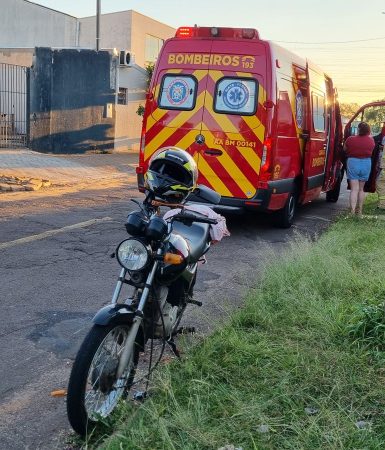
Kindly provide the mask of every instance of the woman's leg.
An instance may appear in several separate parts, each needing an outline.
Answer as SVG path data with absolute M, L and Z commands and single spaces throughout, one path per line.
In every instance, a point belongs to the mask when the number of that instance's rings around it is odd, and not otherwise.
M 357 205 L 359 190 L 359 183 L 361 183 L 357 180 L 350 180 L 350 188 L 351 186 L 350 195 L 350 205 L 351 213 L 354 214 L 355 214 L 356 209 Z
M 362 216 L 362 211 L 364 202 L 366 197 L 366 192 L 364 192 L 365 181 L 359 181 L 358 203 L 358 215 Z

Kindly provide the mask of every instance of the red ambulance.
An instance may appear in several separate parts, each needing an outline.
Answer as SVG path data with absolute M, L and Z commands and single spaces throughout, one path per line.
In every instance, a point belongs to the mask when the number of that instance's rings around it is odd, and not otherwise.
M 150 158 L 158 149 L 167 146 L 175 146 L 187 151 L 194 157 L 199 169 L 199 182 L 212 188 L 222 195 L 221 207 L 274 212 L 277 223 L 283 227 L 291 227 L 297 206 L 315 199 L 322 192 L 326 192 L 326 200 L 333 202 L 338 200 L 342 174 L 341 150 L 342 130 L 337 94 L 332 81 L 320 68 L 271 42 L 262 40 L 255 29 L 203 27 L 184 27 L 178 29 L 175 36 L 165 42 L 158 59 L 147 96 L 141 142 L 139 165 L 137 169 L 139 190 L 144 191 L 143 182 Z

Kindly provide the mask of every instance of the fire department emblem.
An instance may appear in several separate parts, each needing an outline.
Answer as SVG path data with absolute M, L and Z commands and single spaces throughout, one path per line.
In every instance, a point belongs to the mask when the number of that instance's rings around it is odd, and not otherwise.
M 189 87 L 185 80 L 181 79 L 174 79 L 170 84 L 168 88 L 167 95 L 168 100 L 172 106 L 179 106 L 183 104 L 187 100 L 189 92 Z
M 298 90 L 296 94 L 296 120 L 298 128 L 303 128 L 303 118 L 304 114 L 303 107 L 303 98 L 302 94 L 300 90 Z
M 230 109 L 237 110 L 242 109 L 247 103 L 249 99 L 249 92 L 246 86 L 240 82 L 236 81 L 231 83 L 227 85 L 223 92 L 223 101 L 226 106 Z

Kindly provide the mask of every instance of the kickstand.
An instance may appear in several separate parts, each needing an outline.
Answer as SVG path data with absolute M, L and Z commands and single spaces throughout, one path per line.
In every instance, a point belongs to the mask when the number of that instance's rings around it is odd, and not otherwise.
M 172 338 L 166 341 L 177 358 L 180 358 L 180 353 L 173 339 Z

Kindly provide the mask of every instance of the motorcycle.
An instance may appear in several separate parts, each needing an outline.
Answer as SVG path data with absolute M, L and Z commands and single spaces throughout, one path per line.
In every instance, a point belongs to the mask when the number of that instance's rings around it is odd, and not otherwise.
M 114 254 L 122 268 L 110 304 L 99 310 L 93 320 L 93 325 L 79 349 L 71 372 L 67 393 L 67 413 L 70 424 L 77 433 L 84 436 L 99 422 L 112 414 L 121 399 L 126 398 L 134 384 L 135 372 L 148 340 L 158 339 L 169 344 L 178 357 L 178 351 L 174 341 L 184 312 L 188 303 L 202 307 L 202 303 L 193 299 L 193 289 L 197 274 L 198 263 L 203 260 L 211 245 L 210 227 L 218 221 L 186 208 L 185 203 L 177 204 L 157 200 L 153 192 L 148 191 L 142 204 L 133 199 L 140 209 L 129 214 L 125 225 L 130 237 L 119 244 Z M 212 204 L 218 204 L 221 196 L 205 186 L 198 186 L 194 191 L 194 196 Z M 180 208 L 166 221 L 160 214 L 160 207 Z M 134 293 L 128 298 L 120 300 L 123 285 L 130 285 Z

